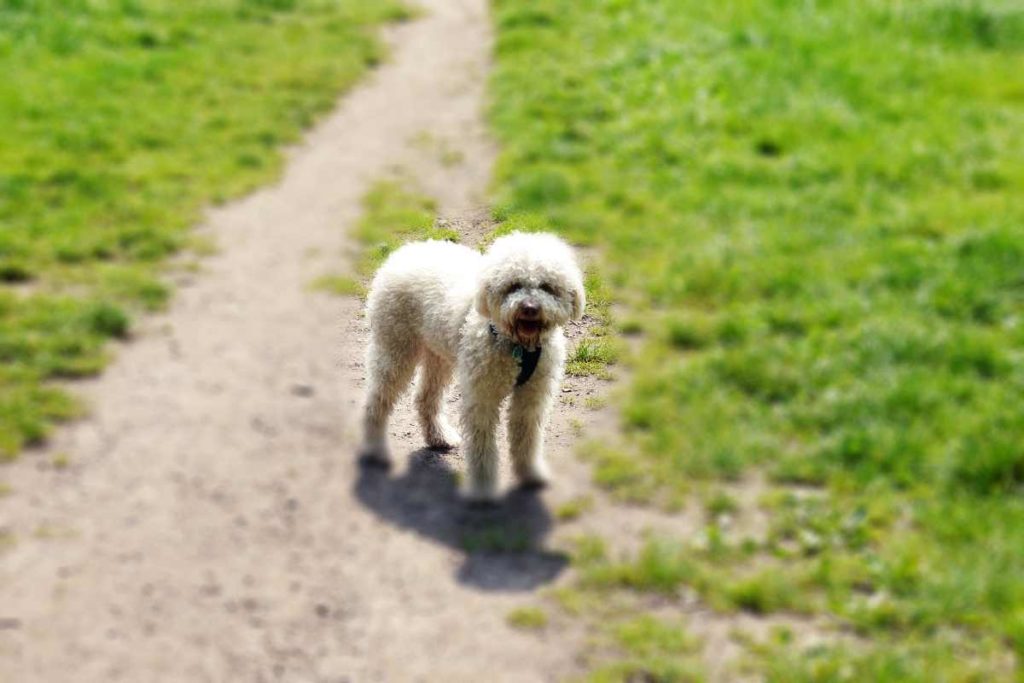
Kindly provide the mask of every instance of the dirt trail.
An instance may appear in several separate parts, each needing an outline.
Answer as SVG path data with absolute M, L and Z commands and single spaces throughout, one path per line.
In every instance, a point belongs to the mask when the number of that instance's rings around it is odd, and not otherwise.
M 344 267 L 348 229 L 360 215 L 360 199 L 373 181 L 390 175 L 412 176 L 472 245 L 486 230 L 482 208 L 495 151 L 481 117 L 491 43 L 485 0 L 422 0 L 425 16 L 387 31 L 393 55 L 292 151 L 286 173 L 278 184 L 211 213 L 201 230 L 222 247 L 197 274 L 179 273 L 177 295 L 168 313 L 148 319 L 101 378 L 74 386 L 93 408 L 90 417 L 59 430 L 51 442 L 0 471 L 13 493 L 0 497 L 0 681 L 511 681 L 555 681 L 580 673 L 588 636 L 580 622 L 558 616 L 545 633 L 526 633 L 506 625 L 509 610 L 540 601 L 538 591 L 571 579 L 561 547 L 579 533 L 597 533 L 619 550 L 637 548 L 647 529 L 686 536 L 700 528 L 699 508 L 674 516 L 612 504 L 591 489 L 588 467 L 574 458 L 582 425 L 595 434 L 609 414 L 585 409 L 585 399 L 603 389 L 596 379 L 568 379 L 547 437 L 556 485 L 542 494 L 510 492 L 496 512 L 470 512 L 455 494 L 459 455 L 424 451 L 407 397 L 390 426 L 396 471 L 361 470 L 354 462 L 366 331 L 356 299 L 337 299 L 309 290 L 311 280 Z M 703 638 L 711 680 L 731 680 L 727 662 L 737 655 L 729 634 L 736 625 L 763 630 L 764 625 L 714 616 L 697 603 L 681 606 L 692 630 Z M 577 521 L 555 523 L 552 509 L 582 494 L 598 503 Z
M 339 267 L 347 227 L 357 218 L 368 183 L 401 167 L 414 174 L 448 214 L 460 215 L 481 205 L 494 153 L 480 118 L 490 39 L 485 0 L 424 0 L 425 16 L 388 32 L 393 58 L 358 88 L 294 150 L 279 184 L 211 213 L 203 230 L 222 247 L 197 276 L 180 276 L 178 293 L 168 313 L 148 319 L 104 376 L 76 387 L 93 409 L 88 418 L 59 430 L 49 446 L 28 454 L 2 472 L 14 493 L 0 499 L 0 528 L 15 541 L 0 551 L 0 681 L 202 680 L 405 681 L 554 680 L 574 671 L 573 649 L 560 641 L 515 631 L 504 624 L 507 611 L 523 602 L 524 590 L 539 588 L 563 575 L 564 558 L 544 549 L 552 521 L 544 497 L 512 495 L 503 509 L 482 521 L 457 504 L 453 475 L 457 457 L 416 452 L 392 475 L 362 472 L 353 461 L 364 336 L 358 303 L 308 291 L 312 278 Z M 518 535 L 530 551 L 513 553 L 465 552 L 465 544 L 488 547 L 495 528 Z M 408 409 L 393 422 L 396 456 L 418 447 Z M 551 442 L 563 451 L 571 440 L 564 415 Z M 59 454 L 71 463 L 63 469 L 49 465 Z M 438 154 L 438 144 L 461 155 Z

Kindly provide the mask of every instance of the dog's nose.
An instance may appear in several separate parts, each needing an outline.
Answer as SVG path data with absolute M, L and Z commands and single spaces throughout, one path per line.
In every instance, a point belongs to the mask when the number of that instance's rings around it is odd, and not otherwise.
M 540 307 L 538 303 L 532 300 L 527 300 L 522 303 L 520 307 L 520 313 L 523 318 L 532 319 L 538 318 L 540 315 Z

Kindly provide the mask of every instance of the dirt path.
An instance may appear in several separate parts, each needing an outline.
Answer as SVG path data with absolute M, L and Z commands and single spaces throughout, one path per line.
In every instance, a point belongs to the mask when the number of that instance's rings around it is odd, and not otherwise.
M 554 680 L 575 670 L 572 647 L 508 628 L 504 615 L 523 601 L 524 591 L 544 586 L 563 574 L 564 558 L 545 550 L 551 520 L 544 497 L 512 495 L 504 509 L 488 518 L 468 516 L 455 498 L 455 457 L 412 452 L 409 465 L 389 475 L 360 472 L 353 457 L 364 331 L 356 302 L 309 292 L 314 276 L 339 268 L 347 228 L 358 215 L 360 198 L 370 182 L 402 166 L 455 216 L 481 204 L 494 154 L 480 117 L 490 39 L 484 0 L 425 0 L 426 15 L 389 33 L 394 58 L 357 89 L 295 151 L 280 183 L 211 214 L 203 229 L 222 247 L 197 276 L 182 276 L 171 310 L 148 320 L 103 377 L 77 386 L 93 408 L 89 418 L 58 431 L 51 444 L 3 470 L 13 493 L 0 499 L 0 530 L 13 541 L 0 551 L 0 681 L 202 680 L 403 681 Z M 396 455 L 418 447 L 407 408 L 394 422 Z M 531 548 L 517 553 L 466 552 L 463 546 L 485 547 L 512 537 Z M 564 451 L 571 441 L 567 416 L 560 416 L 552 448 Z M 572 483 L 551 495 L 572 496 Z M 49 464 L 66 457 L 68 467 Z

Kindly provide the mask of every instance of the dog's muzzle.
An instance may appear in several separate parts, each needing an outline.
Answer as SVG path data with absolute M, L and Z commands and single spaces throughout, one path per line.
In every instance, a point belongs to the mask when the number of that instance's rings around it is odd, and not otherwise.
M 543 319 L 541 306 L 534 299 L 526 299 L 517 308 L 514 323 L 515 336 L 522 341 L 534 341 L 539 337 L 545 326 Z

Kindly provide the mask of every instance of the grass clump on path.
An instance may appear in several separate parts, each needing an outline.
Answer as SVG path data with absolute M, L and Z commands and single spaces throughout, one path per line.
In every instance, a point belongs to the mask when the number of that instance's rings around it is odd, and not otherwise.
M 241 194 L 273 178 L 281 163 L 280 149 L 334 103 L 340 92 L 383 56 L 371 29 L 381 22 L 407 16 L 398 2 L 223 0 L 200 2 L 141 0 L 107 2 L 32 0 L 0 2 L 0 185 L 0 458 L 12 457 L 23 444 L 41 439 L 52 421 L 73 415 L 75 408 L 63 393 L 46 385 L 47 380 L 93 374 L 105 363 L 104 341 L 125 334 L 128 310 L 158 308 L 169 294 L 157 278 L 161 261 L 188 244 L 187 228 L 199 220 L 202 207 Z
M 358 273 L 368 280 L 392 252 L 407 242 L 426 240 L 460 241 L 458 231 L 436 222 L 437 207 L 435 200 L 400 180 L 380 180 L 371 187 L 363 198 L 364 212 L 356 228 L 356 235 L 364 246 L 358 266 Z
M 768 557 L 784 569 L 733 594 L 752 609 L 773 611 L 792 585 L 823 591 L 813 607 L 864 632 L 868 644 L 854 655 L 835 654 L 859 672 L 883 672 L 877 680 L 935 680 L 950 650 L 960 653 L 959 672 L 992 680 L 1011 679 L 1024 652 L 1024 375 L 1024 98 L 1019 80 L 1024 47 L 1024 9 L 996 0 L 895 3 L 881 0 L 804 3 L 675 0 L 530 3 L 525 0 L 497 0 L 493 125 L 505 147 L 498 169 L 499 213 L 513 220 L 555 226 L 574 239 L 603 247 L 609 285 L 649 318 L 622 413 L 633 464 L 625 475 L 608 477 L 627 486 L 687 491 L 691 483 L 741 479 L 757 467 L 779 486 L 799 484 L 824 488 L 823 520 L 805 511 L 792 518 L 783 506 L 767 510 L 777 526 L 787 519 L 794 525 L 719 571 L 733 585 Z M 788 680 L 830 680 L 808 668 Z

